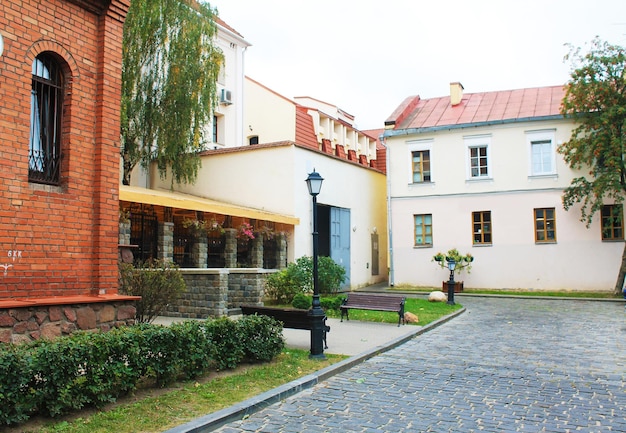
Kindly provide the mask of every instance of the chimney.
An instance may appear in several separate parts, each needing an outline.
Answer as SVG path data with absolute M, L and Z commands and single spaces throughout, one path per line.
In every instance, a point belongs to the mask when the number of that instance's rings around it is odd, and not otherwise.
M 461 101 L 463 96 L 463 92 L 464 88 L 460 82 L 451 82 L 450 85 L 450 95 L 451 105 L 454 106 L 458 105 Z

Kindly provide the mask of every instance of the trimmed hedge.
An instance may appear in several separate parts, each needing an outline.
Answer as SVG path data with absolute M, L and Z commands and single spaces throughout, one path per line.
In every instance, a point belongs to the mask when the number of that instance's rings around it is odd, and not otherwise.
M 245 316 L 238 320 L 224 318 L 202 321 L 187 321 L 165 326 L 146 324 L 116 329 L 103 333 L 80 332 L 50 341 L 39 341 L 23 345 L 0 345 L 0 426 L 23 422 L 36 414 L 54 417 L 90 406 L 100 407 L 135 389 L 140 381 L 152 380 L 159 387 L 178 379 L 191 379 L 214 369 L 234 368 L 242 362 L 263 362 L 271 360 L 285 348 L 281 323 L 267 316 Z

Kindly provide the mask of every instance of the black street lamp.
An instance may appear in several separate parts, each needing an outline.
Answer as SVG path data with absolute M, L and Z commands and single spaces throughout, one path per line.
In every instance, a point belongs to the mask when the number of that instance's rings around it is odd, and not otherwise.
M 454 298 L 454 289 L 455 285 L 454 276 L 454 272 L 456 265 L 455 259 L 450 258 L 446 258 L 447 264 L 450 271 L 450 277 L 448 283 L 447 282 L 448 288 L 448 296 L 447 305 L 455 305 Z
M 317 217 L 317 196 L 320 192 L 323 180 L 325 180 L 314 170 L 308 176 L 306 181 L 309 193 L 312 197 L 313 211 L 312 209 L 313 223 L 313 230 L 312 234 L 313 240 L 313 295 L 312 306 L 308 313 L 312 324 L 311 331 L 311 339 L 310 358 L 325 359 L 323 351 L 323 341 L 324 325 L 323 321 L 325 314 L 321 306 L 319 293 L 318 276 L 318 240 Z

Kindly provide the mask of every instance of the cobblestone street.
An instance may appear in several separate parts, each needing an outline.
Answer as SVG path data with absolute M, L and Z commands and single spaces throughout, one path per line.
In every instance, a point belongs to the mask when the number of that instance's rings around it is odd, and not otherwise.
M 397 348 L 374 357 L 313 387 L 218 430 L 225 433 L 238 432 L 468 432 L 626 432 L 626 311 L 623 303 L 582 301 L 468 297 L 460 296 L 456 300 L 467 308 L 467 312 L 447 323 L 413 339 Z

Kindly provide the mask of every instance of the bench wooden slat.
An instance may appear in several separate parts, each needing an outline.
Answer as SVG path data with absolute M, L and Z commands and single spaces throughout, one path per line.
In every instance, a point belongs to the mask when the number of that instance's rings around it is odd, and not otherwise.
M 268 316 L 282 322 L 284 328 L 307 330 L 311 330 L 312 328 L 311 319 L 307 310 L 287 308 L 276 308 L 263 306 L 249 305 L 241 305 L 240 308 L 243 315 L 253 315 L 255 314 Z M 330 327 L 326 323 L 326 315 L 323 319 L 323 340 L 325 348 L 328 349 L 326 333 L 330 332 Z
M 358 293 L 349 293 L 341 306 L 341 321 L 343 321 L 344 315 L 349 321 L 349 309 L 356 309 L 382 311 L 397 312 L 399 316 L 398 323 L 399 327 L 401 323 L 405 324 L 404 313 L 404 306 L 406 298 L 404 297 Z

